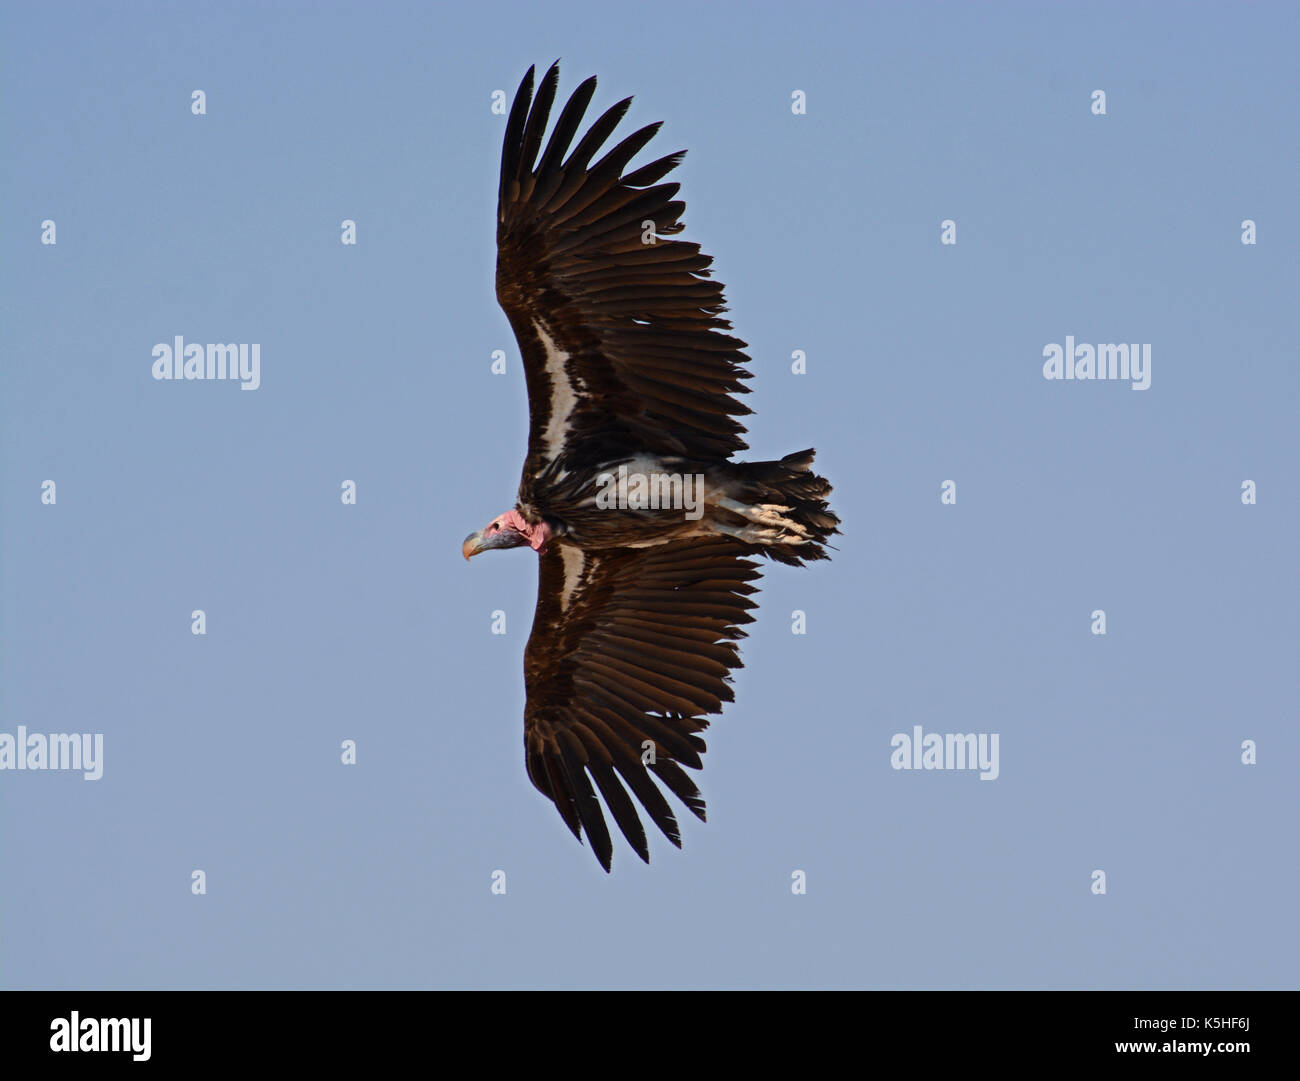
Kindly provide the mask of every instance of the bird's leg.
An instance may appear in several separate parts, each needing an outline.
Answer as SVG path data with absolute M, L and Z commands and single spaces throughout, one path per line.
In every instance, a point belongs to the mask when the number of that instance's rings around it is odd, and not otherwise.
M 797 522 L 784 516 L 782 512 L 789 512 L 792 507 L 776 504 L 764 504 L 748 505 L 724 496 L 715 500 L 715 505 L 740 516 L 754 523 L 793 533 L 802 538 L 807 538 L 807 529 Z

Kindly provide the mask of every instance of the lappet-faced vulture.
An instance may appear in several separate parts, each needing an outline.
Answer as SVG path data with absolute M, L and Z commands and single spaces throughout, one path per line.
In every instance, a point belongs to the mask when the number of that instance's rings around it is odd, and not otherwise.
M 607 872 L 613 848 L 601 801 L 639 857 L 648 862 L 649 850 L 637 804 L 674 845 L 680 846 L 680 830 L 664 789 L 703 820 L 706 804 L 684 768 L 700 769 L 708 717 L 732 699 L 730 672 L 741 666 L 736 644 L 751 616 L 760 555 L 791 565 L 826 558 L 825 545 L 839 523 L 826 501 L 831 485 L 811 471 L 813 449 L 765 462 L 734 462 L 744 443 L 745 343 L 728 334 L 722 291 L 698 245 L 670 238 L 682 231 L 678 183 L 659 183 L 682 160 L 680 152 L 628 169 L 660 125 L 646 125 L 597 158 L 631 101 L 613 105 L 574 142 L 597 84 L 594 76 L 578 86 L 544 140 L 558 82 L 558 66 L 551 67 L 535 93 L 531 67 L 519 87 L 508 119 L 502 155 L 497 224 L 497 295 L 518 340 L 530 404 L 529 445 L 516 505 L 464 541 L 463 554 L 527 545 L 539 554 L 539 596 L 525 656 L 525 756 L 528 775 L 580 841 L 584 834 Z

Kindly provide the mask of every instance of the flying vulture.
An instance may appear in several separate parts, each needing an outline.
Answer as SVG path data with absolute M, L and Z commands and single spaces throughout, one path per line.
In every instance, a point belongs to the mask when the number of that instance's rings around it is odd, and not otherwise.
M 729 335 L 722 291 L 698 245 L 668 238 L 683 230 L 678 183 L 658 183 L 683 159 L 682 151 L 627 170 L 661 125 L 644 126 L 595 160 L 630 105 L 630 97 L 609 108 L 573 145 L 597 83 L 590 77 L 571 96 L 542 147 L 559 80 L 557 64 L 546 73 L 534 98 L 534 70 L 530 67 L 515 96 L 504 136 L 498 204 L 496 292 L 519 343 L 531 411 L 528 448 L 516 505 L 464 540 L 462 554 L 527 545 L 539 556 L 539 596 L 525 656 L 525 756 L 528 775 L 581 843 L 584 832 L 601 865 L 609 872 L 613 848 L 601 800 L 638 856 L 648 863 L 649 850 L 637 803 L 675 846 L 681 845 L 678 823 L 659 783 L 702 820 L 706 803 L 683 767 L 700 770 L 707 718 L 733 699 L 729 672 L 742 666 L 736 644 L 751 616 L 760 555 L 794 566 L 822 558 L 839 521 L 825 502 L 832 486 L 811 471 L 813 449 L 765 462 L 734 462 L 744 443 L 745 343 Z

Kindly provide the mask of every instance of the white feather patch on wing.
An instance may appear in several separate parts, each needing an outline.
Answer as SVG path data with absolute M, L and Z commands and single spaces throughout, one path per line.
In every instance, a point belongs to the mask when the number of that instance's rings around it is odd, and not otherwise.
M 560 598 L 560 606 L 561 612 L 567 611 L 575 591 L 582 579 L 587 560 L 582 548 L 567 544 L 560 547 L 560 551 L 563 561 L 564 583 Z
M 545 369 L 549 377 L 551 388 L 547 426 L 541 438 L 547 459 L 554 460 L 561 451 L 571 415 L 578 402 L 578 393 L 566 369 L 568 354 L 561 350 L 539 322 L 534 322 L 534 327 L 543 345 L 545 352 Z

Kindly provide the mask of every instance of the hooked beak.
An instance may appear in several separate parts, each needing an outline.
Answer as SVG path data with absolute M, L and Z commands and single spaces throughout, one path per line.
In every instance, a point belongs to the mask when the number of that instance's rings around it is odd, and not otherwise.
M 498 527 L 489 533 L 484 529 L 468 535 L 462 543 L 462 553 L 466 560 L 486 550 L 492 549 L 516 547 L 527 543 L 527 539 L 513 529 L 503 529 Z

